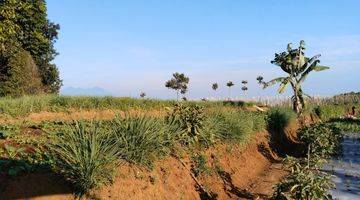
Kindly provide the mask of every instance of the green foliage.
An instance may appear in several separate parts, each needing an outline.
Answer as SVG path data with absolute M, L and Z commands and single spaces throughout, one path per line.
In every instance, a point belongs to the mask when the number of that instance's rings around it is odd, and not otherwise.
M 214 83 L 212 84 L 212 88 L 215 92 L 217 90 L 219 86 L 218 87 L 218 83 Z
M 204 114 L 204 108 L 200 106 L 196 105 L 186 105 L 179 103 L 175 104 L 173 108 L 169 108 L 166 118 L 167 123 L 171 125 L 175 131 L 176 135 L 176 139 L 180 141 L 184 144 L 193 144 L 198 142 L 201 136 L 204 126 L 205 115 Z
M 333 119 L 328 122 L 328 123 L 332 125 L 338 129 L 339 129 L 344 132 L 356 133 L 360 133 L 360 119 Z
M 30 0 L 0 0 L 0 48 L 1 54 L 0 56 L 1 64 L 6 64 L 4 62 L 6 55 L 11 55 L 18 50 L 23 49 L 31 54 L 31 55 L 39 69 L 39 73 L 46 92 L 51 92 L 56 93 L 60 89 L 61 81 L 59 78 L 59 73 L 57 67 L 53 64 L 51 64 L 57 54 L 54 48 L 54 44 L 57 38 L 59 27 L 59 25 L 52 23 L 47 19 L 46 6 L 45 0 L 38 0 L 34 1 Z M 8 74 L 1 74 L 1 76 L 5 76 Z
M 291 173 L 280 183 L 275 186 L 274 199 L 285 200 L 306 200 L 315 199 L 324 200 L 328 200 L 332 199 L 331 195 L 327 192 L 335 186 L 331 181 L 331 176 L 326 173 L 321 171 L 319 163 L 317 160 L 313 161 L 309 156 L 304 163 L 294 158 L 289 157 L 285 160 L 286 168 L 291 170 Z
M 83 122 L 77 122 L 73 125 L 70 125 L 65 131 L 56 135 L 49 146 L 50 149 L 55 161 L 54 170 L 60 173 L 75 185 L 75 187 L 80 194 L 84 194 L 91 189 L 102 185 L 112 181 L 118 162 L 119 154 L 116 141 L 115 141 L 110 133 L 103 129 L 101 129 L 101 124 L 96 122 L 91 122 L 90 124 L 86 124 Z
M 315 114 L 322 120 L 325 121 L 327 121 L 334 118 L 338 118 L 344 116 L 345 114 L 345 110 L 346 110 L 344 105 L 335 105 L 330 104 L 326 105 L 316 106 L 314 109 Z
M 129 162 L 144 165 L 148 167 L 152 167 L 152 164 L 155 159 L 166 155 L 170 152 L 170 148 L 172 144 L 172 135 L 168 126 L 163 120 L 144 116 L 131 117 L 127 114 L 124 118 L 116 117 L 111 123 L 111 128 L 114 133 L 114 139 L 116 143 L 121 158 Z
M 273 131 L 279 132 L 283 132 L 284 128 L 296 119 L 296 113 L 293 111 L 287 108 L 286 108 L 274 107 L 276 108 L 271 108 L 267 113 L 267 118 L 268 128 Z
M 169 80 L 165 83 L 165 87 L 175 90 L 177 94 L 177 101 L 179 98 L 179 91 L 181 94 L 185 94 L 186 93 L 188 88 L 189 78 L 187 77 L 182 73 L 181 74 L 177 72 L 173 74 L 173 78 Z
M 283 93 L 289 83 L 292 87 L 294 94 L 292 98 L 293 106 L 293 110 L 297 113 L 301 113 L 305 106 L 305 102 L 304 97 L 309 95 L 304 94 L 301 87 L 302 84 L 305 80 L 310 72 L 315 71 L 320 71 L 325 70 L 330 68 L 323 66 L 319 66 L 320 60 L 319 61 L 320 54 L 316 55 L 311 58 L 305 57 L 305 43 L 302 39 L 298 48 L 294 49 L 291 46 L 291 42 L 287 47 L 287 51 L 277 54 L 276 52 L 274 60 L 270 62 L 278 66 L 289 75 L 286 77 L 280 77 L 272 80 L 264 84 L 264 88 L 271 86 L 277 83 L 281 83 L 278 92 Z
M 341 133 L 340 130 L 331 124 L 317 124 L 304 127 L 298 130 L 298 134 L 300 138 L 300 141 L 304 143 L 307 147 L 311 156 L 315 156 L 326 157 L 336 154 L 340 148 Z
M 41 78 L 39 74 L 38 69 L 31 56 L 27 51 L 21 49 L 15 53 L 8 59 L 7 64 L 1 71 L 0 80 L 0 96 L 22 96 L 28 94 L 36 94 L 41 92 L 43 87 L 41 82 Z
M 217 121 L 216 125 L 218 129 L 212 128 L 218 131 L 218 137 L 235 143 L 242 142 L 247 142 L 251 135 L 253 133 L 257 131 L 261 131 L 265 129 L 265 117 L 262 113 L 258 113 L 247 111 L 240 110 L 232 111 L 217 110 L 210 114 L 210 117 Z
M 192 160 L 194 164 L 193 163 L 191 171 L 194 173 L 195 176 L 200 176 L 198 175 L 203 174 L 207 175 L 211 173 L 211 168 L 210 168 L 206 165 L 207 161 L 206 156 L 202 154 L 198 154 L 193 156 L 192 155 L 191 160 Z

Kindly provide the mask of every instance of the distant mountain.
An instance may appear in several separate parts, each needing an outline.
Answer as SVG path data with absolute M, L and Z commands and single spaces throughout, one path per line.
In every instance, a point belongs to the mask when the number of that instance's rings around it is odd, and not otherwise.
M 63 88 L 60 90 L 60 94 L 64 95 L 75 96 L 108 96 L 112 95 L 112 93 L 102 88 L 98 87 L 87 88 L 73 87 L 65 87 L 67 88 Z

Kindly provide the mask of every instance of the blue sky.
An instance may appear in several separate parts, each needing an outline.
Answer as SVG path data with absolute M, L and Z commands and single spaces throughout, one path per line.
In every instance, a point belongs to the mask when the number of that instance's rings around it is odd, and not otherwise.
M 64 87 L 78 87 L 82 88 L 101 87 L 118 96 L 138 96 L 140 91 L 145 91 L 149 97 L 162 98 L 174 98 L 174 93 L 164 87 L 165 81 L 169 79 L 173 72 L 182 72 L 190 77 L 189 98 L 199 98 L 213 96 L 210 86 L 212 82 L 217 82 L 221 85 L 217 96 L 227 96 L 227 89 L 224 85 L 230 79 L 236 84 L 233 90 L 234 96 L 262 96 L 275 95 L 276 88 L 264 90 L 260 89 L 255 80 L 257 75 L 262 75 L 268 80 L 282 74 L 281 70 L 270 63 L 275 53 L 285 50 L 287 43 L 291 42 L 297 45 L 300 39 L 306 40 L 308 56 L 322 53 L 321 61 L 323 65 L 331 66 L 331 70 L 310 75 L 304 87 L 307 93 L 314 95 L 329 95 L 349 91 L 359 91 L 360 85 L 359 71 L 360 61 L 360 1 L 354 0 L 341 1 L 319 0 L 315 1 L 263 0 L 145 0 L 108 0 L 104 1 L 92 0 L 48 0 L 48 13 L 51 20 L 61 25 L 60 36 L 56 46 L 60 54 L 54 62 L 59 66 Z M 241 92 L 239 83 L 245 79 L 249 81 L 249 90 L 245 95 Z

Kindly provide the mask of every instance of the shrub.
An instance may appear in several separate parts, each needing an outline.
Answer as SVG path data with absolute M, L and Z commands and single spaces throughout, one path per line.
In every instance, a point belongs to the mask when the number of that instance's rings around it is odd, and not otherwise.
M 267 116 L 268 128 L 271 130 L 279 132 L 282 132 L 286 126 L 290 124 L 290 122 L 296 119 L 296 117 L 297 117 L 295 112 L 288 108 L 283 108 L 277 107 L 279 108 L 273 108 L 268 111 Z
M 119 155 L 117 145 L 110 133 L 104 131 L 104 129 L 100 129 L 100 123 L 96 122 L 91 122 L 90 124 L 86 124 L 83 122 L 76 122 L 75 125 L 69 125 L 68 129 L 62 133 L 57 134 L 54 139 L 52 144 L 50 145 L 50 149 L 55 161 L 54 168 L 57 172 L 61 173 L 65 178 L 72 182 L 79 193 L 84 194 L 91 189 L 102 185 L 112 181 L 118 161 Z
M 172 136 L 169 127 L 163 120 L 144 116 L 129 117 L 131 116 L 127 115 L 126 114 L 125 118 L 116 117 L 111 123 L 111 127 L 114 133 L 115 138 L 117 145 L 118 150 L 122 159 L 126 160 L 126 161 L 151 167 L 154 160 L 160 156 L 164 156 L 170 152 L 170 147 L 172 143 Z
M 30 53 L 22 49 L 20 49 L 14 54 L 9 57 L 6 66 L 2 67 L 0 71 L 0 96 L 14 96 L 16 97 L 28 94 L 36 94 L 41 92 L 43 86 L 39 72 L 37 67 Z
M 298 134 L 300 138 L 301 141 L 307 146 L 309 150 L 311 155 L 316 155 L 322 157 L 326 157 L 334 154 L 339 150 L 340 146 L 341 135 L 340 130 L 333 125 L 329 124 L 317 124 L 309 126 L 299 129 Z
M 198 142 L 203 132 L 204 126 L 205 117 L 204 113 L 204 109 L 202 106 L 189 104 L 185 105 L 178 102 L 172 109 L 168 109 L 168 113 L 166 117 L 167 123 L 171 125 L 173 129 L 176 134 L 176 139 L 181 141 L 184 144 L 193 144 Z
M 331 176 L 324 172 L 320 171 L 317 161 L 313 161 L 309 158 L 305 160 L 305 163 L 302 163 L 298 160 L 294 158 L 287 158 L 285 162 L 286 164 L 286 168 L 289 168 L 291 170 L 291 174 L 286 177 L 283 181 L 275 186 L 274 199 L 285 200 L 316 199 L 323 200 L 328 199 L 332 199 L 331 195 L 327 192 L 334 187 L 334 185 L 331 180 Z

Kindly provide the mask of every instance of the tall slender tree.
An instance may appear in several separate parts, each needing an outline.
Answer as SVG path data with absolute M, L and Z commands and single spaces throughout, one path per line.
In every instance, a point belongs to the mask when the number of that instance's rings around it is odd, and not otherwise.
M 229 81 L 229 83 L 228 81 L 226 85 L 229 89 L 229 100 L 231 100 L 231 87 L 235 85 L 234 84 L 232 81 Z
M 219 86 L 218 87 L 218 83 L 213 83 L 212 86 L 212 90 L 216 92 Z
M 288 76 L 276 78 L 268 82 L 264 83 L 264 89 L 277 83 L 280 83 L 280 86 L 278 90 L 279 93 L 283 93 L 285 90 L 287 85 L 291 85 L 294 94 L 291 99 L 293 106 L 293 110 L 299 114 L 302 112 L 305 107 L 305 101 L 304 96 L 309 96 L 304 93 L 302 89 L 302 84 L 305 80 L 310 72 L 315 71 L 322 71 L 330 68 L 326 66 L 317 65 L 321 62 L 319 61 L 320 54 L 314 56 L 310 58 L 305 56 L 305 43 L 302 39 L 298 48 L 293 49 L 290 42 L 287 47 L 287 51 L 277 54 L 276 52 L 274 60 L 270 62 L 278 66 L 289 75 Z

